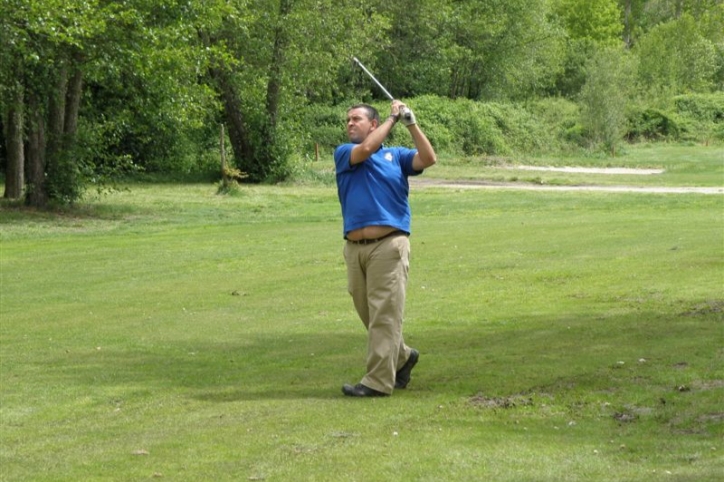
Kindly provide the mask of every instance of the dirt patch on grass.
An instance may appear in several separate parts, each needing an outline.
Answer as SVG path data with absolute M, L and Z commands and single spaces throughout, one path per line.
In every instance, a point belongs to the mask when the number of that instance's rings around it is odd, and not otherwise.
M 722 315 L 724 312 L 724 300 L 710 300 L 682 313 L 683 316 L 698 316 L 714 314 Z
M 724 413 L 713 413 L 709 414 L 704 414 L 698 417 L 698 421 L 702 423 L 720 423 L 724 422 Z
M 460 189 L 503 189 L 549 191 L 579 191 L 602 192 L 641 193 L 684 194 L 690 193 L 707 194 L 724 194 L 724 187 L 694 187 L 634 186 L 560 185 L 548 185 L 517 182 L 496 182 L 481 180 L 455 180 L 412 177 L 409 180 L 411 186 L 418 188 L 426 188 L 430 187 Z
M 696 390 L 704 390 L 702 391 L 724 388 L 724 380 L 720 379 L 715 379 L 711 380 L 697 380 L 692 383 L 692 387 Z
M 607 174 L 612 175 L 653 175 L 665 173 L 665 169 L 650 169 L 628 168 L 598 168 L 576 167 L 554 167 L 532 166 L 523 165 L 521 166 L 509 166 L 505 169 L 518 170 L 555 172 L 574 173 Z
M 469 399 L 470 404 L 476 407 L 496 409 L 500 408 L 507 409 L 530 405 L 534 404 L 532 398 L 522 395 L 516 395 L 508 397 L 488 397 L 482 394 L 477 394 Z

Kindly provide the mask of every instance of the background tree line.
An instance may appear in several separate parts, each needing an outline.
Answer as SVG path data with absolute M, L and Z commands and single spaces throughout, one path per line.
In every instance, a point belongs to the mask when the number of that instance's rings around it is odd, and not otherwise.
M 225 124 L 235 164 L 253 182 L 274 182 L 289 178 L 295 161 L 316 141 L 326 149 L 345 138 L 341 123 L 348 102 L 382 100 L 380 93 L 349 59 L 355 55 L 374 71 L 392 93 L 422 110 L 436 144 L 452 153 L 471 154 L 539 150 L 564 138 L 575 145 L 600 146 L 613 153 L 623 136 L 664 136 L 685 133 L 707 139 L 724 139 L 724 4 L 719 0 L 441 0 L 113 0 L 0 0 L 0 160 L 5 176 L 5 198 L 24 197 L 29 205 L 44 206 L 50 202 L 73 203 L 88 187 L 134 171 L 173 173 L 203 170 L 217 163 L 218 125 Z

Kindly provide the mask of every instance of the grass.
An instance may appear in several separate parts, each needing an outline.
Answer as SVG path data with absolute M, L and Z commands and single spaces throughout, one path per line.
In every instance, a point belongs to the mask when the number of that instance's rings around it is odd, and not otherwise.
M 428 188 L 413 191 L 413 258 L 406 319 L 406 339 L 422 353 L 410 386 L 387 399 L 353 400 L 341 396 L 341 383 L 358 381 L 363 373 L 365 336 L 346 293 L 339 210 L 333 186 L 244 186 L 237 196 L 217 196 L 215 185 L 136 185 L 61 213 L 28 212 L 3 203 L 0 213 L 0 479 L 11 481 L 144 480 L 297 480 L 696 481 L 719 480 L 724 466 L 724 349 L 724 227 L 722 195 L 447 190 Z M 717 177 L 721 168 L 712 160 L 708 172 Z
M 530 183 L 540 185 L 612 186 L 616 185 L 646 187 L 656 186 L 667 187 L 720 187 L 724 185 L 724 145 L 701 146 L 671 145 L 658 143 L 630 145 L 618 156 L 614 158 L 578 153 L 563 157 L 532 157 L 528 156 L 451 158 L 442 155 L 440 164 L 425 176 L 441 179 L 457 179 L 498 182 Z M 615 167 L 647 169 L 663 169 L 665 173 L 653 175 L 628 174 L 622 175 L 554 172 L 522 170 L 519 166 L 560 167 Z M 308 177 L 325 179 L 330 183 L 334 183 L 334 167 L 331 157 L 314 164 Z

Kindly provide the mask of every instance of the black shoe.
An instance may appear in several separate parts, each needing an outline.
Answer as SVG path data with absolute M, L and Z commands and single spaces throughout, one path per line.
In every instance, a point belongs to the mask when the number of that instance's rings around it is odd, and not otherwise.
M 359 397 L 383 397 L 390 395 L 373 389 L 361 384 L 353 385 L 345 384 L 342 388 L 343 393 L 348 396 Z
M 417 363 L 419 358 L 419 352 L 413 348 L 408 359 L 401 369 L 396 372 L 396 377 L 395 388 L 402 389 L 406 388 L 411 378 L 411 372 L 414 367 Z

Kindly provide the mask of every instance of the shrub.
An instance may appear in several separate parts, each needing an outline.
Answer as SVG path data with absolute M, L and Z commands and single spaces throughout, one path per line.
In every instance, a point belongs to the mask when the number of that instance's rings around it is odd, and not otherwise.
M 700 141 L 707 143 L 711 140 L 724 141 L 724 93 L 720 92 L 711 94 L 691 94 L 678 96 L 674 98 L 674 105 L 677 113 L 686 123 L 690 127 L 685 131 L 688 133 L 687 140 Z
M 674 104 L 677 111 L 680 115 L 692 118 L 693 120 L 711 123 L 720 123 L 724 122 L 724 92 L 709 94 L 694 94 L 682 95 L 674 97 Z
M 588 136 L 592 147 L 601 147 L 614 156 L 618 145 L 624 138 L 627 125 L 626 110 L 634 77 L 635 67 L 635 61 L 631 56 L 618 48 L 599 49 L 589 60 L 586 67 L 586 81 L 580 93 L 581 111 L 581 122 L 588 132 Z
M 414 110 L 429 139 L 438 150 L 457 154 L 474 155 L 507 153 L 509 150 L 502 132 L 490 111 L 485 108 L 484 104 L 467 99 L 457 99 L 453 100 L 435 96 L 422 96 L 411 101 L 410 105 Z
M 431 95 L 410 98 L 409 103 L 426 135 L 438 151 L 454 155 L 503 155 L 518 152 L 543 152 L 557 149 L 565 140 L 565 128 L 558 126 L 551 128 L 549 121 L 560 122 L 564 119 L 573 119 L 568 127 L 576 123 L 577 109 L 574 103 L 565 100 L 539 101 L 529 107 L 521 104 L 485 103 L 462 98 L 452 99 Z M 309 152 L 316 142 L 324 152 L 331 155 L 335 147 L 346 140 L 344 128 L 344 117 L 347 106 L 357 102 L 351 101 L 343 105 L 331 106 L 309 105 L 298 114 L 299 123 L 295 135 L 302 152 Z M 390 144 L 413 146 L 412 138 L 405 129 L 397 127 L 386 140 Z M 389 108 L 389 101 L 371 102 L 384 120 Z
M 574 102 L 563 98 L 537 99 L 524 104 L 512 103 L 488 103 L 464 99 L 451 99 L 427 94 L 407 101 L 415 113 L 421 127 L 437 151 L 452 156 L 465 156 L 555 153 L 575 150 L 588 145 L 593 135 L 589 126 L 582 122 L 581 107 Z M 625 115 L 623 124 L 625 139 L 632 141 L 641 139 L 652 140 L 682 141 L 724 139 L 724 94 L 688 95 L 676 97 L 669 108 L 645 106 L 617 106 Z M 312 158 L 316 142 L 325 155 L 331 155 L 336 146 L 347 141 L 344 126 L 345 111 L 355 101 L 335 106 L 310 105 L 299 111 L 294 136 L 297 152 L 308 153 L 300 157 Z M 413 146 L 412 138 L 406 130 L 399 125 L 388 138 L 387 144 Z M 389 102 L 385 100 L 371 102 L 384 120 L 389 110 Z M 603 89 L 593 95 L 603 103 L 601 110 L 607 112 L 610 90 Z
M 567 145 L 583 146 L 586 134 L 580 123 L 580 108 L 574 101 L 558 97 L 540 99 L 530 102 L 526 107 L 541 130 L 538 135 L 542 144 L 540 149 L 544 152 L 552 152 L 566 150 Z
M 331 153 L 335 147 L 346 140 L 344 125 L 345 114 L 347 106 L 343 105 L 332 106 L 316 104 L 312 104 L 301 109 L 295 116 L 300 120 L 296 127 L 297 149 L 303 152 L 313 152 L 315 143 L 319 145 L 322 150 Z
M 636 109 L 630 111 L 628 115 L 628 126 L 626 134 L 626 138 L 631 141 L 642 140 L 673 140 L 678 139 L 682 131 L 681 123 L 675 114 L 654 108 L 646 108 Z

